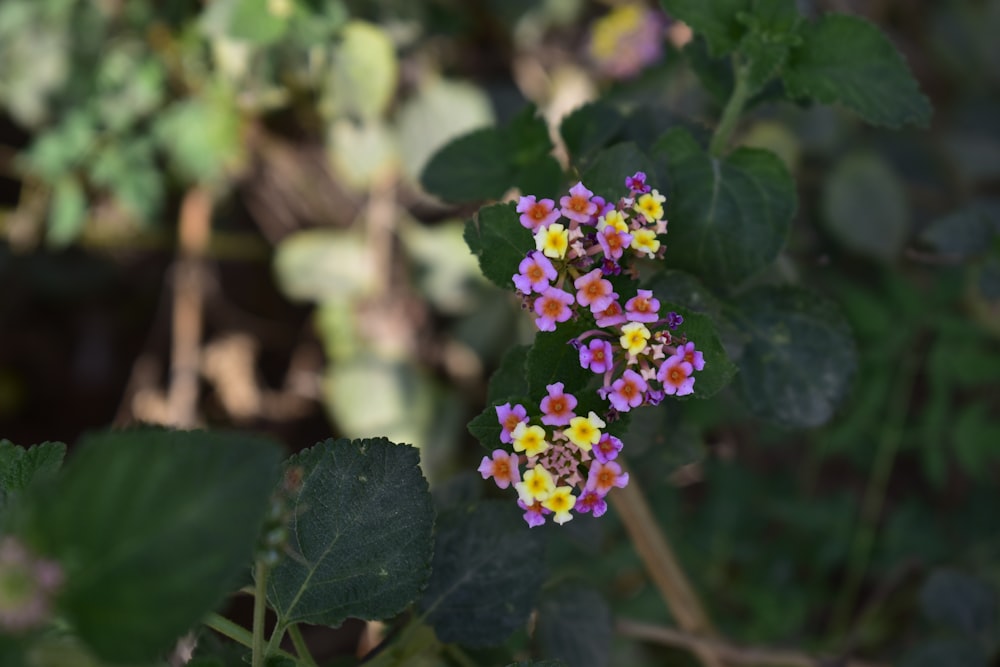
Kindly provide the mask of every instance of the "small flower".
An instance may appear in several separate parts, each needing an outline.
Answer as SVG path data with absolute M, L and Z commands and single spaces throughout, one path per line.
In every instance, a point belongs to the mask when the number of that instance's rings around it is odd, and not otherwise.
M 15 537 L 5 536 L 0 539 L 0 634 L 21 633 L 43 626 L 52 615 L 52 599 L 65 578 L 59 563 L 41 558 L 32 553 Z
M 577 290 L 576 301 L 580 306 L 589 307 L 593 313 L 605 310 L 617 297 L 613 290 L 612 284 L 603 278 L 601 269 L 597 268 L 581 276 L 574 281 L 574 286 Z
M 565 196 L 560 199 L 560 211 L 563 216 L 571 220 L 584 224 L 588 223 L 597 211 L 597 204 L 591 201 L 594 192 L 588 190 L 580 181 L 569 190 L 569 196 Z
M 603 463 L 615 459 L 623 447 L 622 441 L 618 438 L 612 435 L 605 433 L 601 437 L 598 443 L 594 446 L 593 451 L 594 457 L 599 461 Z
M 636 296 L 628 300 L 625 305 L 627 319 L 631 321 L 648 323 L 657 321 L 659 317 L 658 312 L 660 305 L 659 301 L 653 296 L 650 290 L 639 289 Z
M 664 392 L 669 395 L 683 396 L 693 393 L 693 387 L 695 379 L 692 375 L 694 369 L 691 363 L 685 361 L 683 354 L 675 354 L 662 363 L 657 378 L 663 385 Z
M 590 411 L 587 417 L 575 417 L 570 420 L 569 428 L 564 431 L 564 435 L 574 444 L 581 449 L 588 452 L 594 445 L 598 443 L 601 437 L 601 429 L 605 427 L 606 423 L 597 416 L 596 412 Z
M 683 357 L 684 361 L 691 364 L 695 371 L 699 371 L 703 370 L 705 365 L 703 353 L 695 349 L 695 345 L 692 341 L 677 347 L 677 354 Z
M 527 504 L 519 498 L 517 502 L 520 507 L 526 510 L 523 516 L 529 527 L 534 527 L 542 525 L 545 523 L 544 515 L 552 512 L 543 507 L 541 501 L 534 501 L 533 503 Z
M 543 413 L 541 420 L 543 424 L 555 426 L 565 426 L 569 424 L 571 419 L 576 416 L 573 410 L 577 404 L 577 400 L 572 394 L 564 394 L 564 383 L 560 382 L 545 386 L 549 394 L 541 400 L 540 407 Z
M 609 327 L 626 323 L 627 319 L 618 301 L 613 301 L 604 311 L 594 314 L 597 326 L 602 327 Z
M 536 249 L 541 252 L 546 256 L 555 259 L 561 259 L 565 257 L 568 248 L 569 240 L 569 233 L 563 225 L 558 223 L 554 223 L 548 226 L 543 226 L 538 228 L 534 236 L 536 244 Z
M 516 452 L 523 452 L 530 457 L 534 457 L 545 451 L 550 446 L 545 438 L 546 434 L 544 429 L 538 425 L 529 426 L 524 423 L 519 423 L 512 433 L 513 447 Z
M 661 219 L 664 213 L 662 205 L 666 197 L 662 195 L 654 188 L 651 192 L 641 195 L 637 200 L 634 209 L 643 215 L 648 222 L 653 222 Z
M 507 444 L 512 442 L 511 434 L 518 424 L 527 422 L 527 415 L 525 407 L 519 404 L 514 405 L 513 408 L 509 402 L 496 407 L 497 418 L 502 428 L 500 439 L 502 443 Z
M 575 301 L 572 295 L 558 288 L 550 287 L 534 302 L 534 309 L 538 317 L 535 321 L 539 331 L 554 331 L 556 323 L 568 321 L 573 315 L 570 307 Z
M 640 229 L 633 232 L 630 247 L 639 253 L 644 254 L 651 258 L 653 258 L 660 247 L 660 241 L 657 239 L 655 231 L 650 229 Z
M 532 292 L 543 293 L 557 277 L 557 272 L 549 259 L 542 252 L 532 251 L 519 263 L 519 273 L 514 275 L 512 279 L 518 291 L 526 295 Z
M 613 209 L 598 219 L 597 228 L 599 232 L 608 227 L 620 232 L 628 232 L 629 228 L 625 218 L 620 211 Z
M 522 214 L 519 219 L 523 227 L 536 231 L 539 227 L 551 225 L 557 221 L 560 216 L 559 211 L 555 209 L 555 202 L 551 199 L 536 200 L 536 196 L 531 195 L 520 197 L 516 211 Z
M 625 248 L 630 247 L 633 241 L 632 235 L 613 226 L 608 225 L 597 232 L 597 239 L 606 259 L 611 260 L 617 260 L 621 259 Z
M 592 512 L 594 518 L 599 517 L 606 513 L 607 509 L 607 503 L 601 495 L 595 490 L 584 490 L 576 501 L 575 508 L 577 512 L 582 513 Z
M 667 322 L 668 326 L 671 330 L 675 330 L 683 323 L 684 319 L 681 315 L 673 311 L 669 311 L 667 315 Z
M 608 397 L 613 407 L 621 412 L 626 412 L 635 407 L 639 407 L 643 403 L 644 393 L 648 387 L 646 381 L 637 373 L 629 369 L 625 371 L 623 375 L 612 384 Z
M 478 470 L 484 480 L 493 477 L 498 487 L 505 490 L 511 484 L 515 484 L 520 481 L 520 474 L 518 466 L 518 456 L 497 448 L 492 454 L 492 458 L 484 456 Z
M 646 184 L 646 175 L 643 171 L 637 171 L 633 176 L 625 178 L 625 186 L 629 188 L 632 194 L 642 194 L 650 192 L 650 186 Z
M 629 322 L 621 327 L 622 334 L 619 340 L 621 347 L 633 356 L 638 356 L 646 349 L 647 343 L 651 335 L 650 331 L 640 322 Z
M 663 31 L 666 21 L 661 13 L 647 8 L 637 2 L 627 2 L 616 6 L 610 13 L 594 22 L 588 49 L 589 54 L 599 69 L 614 78 L 627 78 L 635 75 L 647 65 L 659 59 L 663 52 Z
M 622 473 L 621 466 L 613 461 L 604 463 L 600 462 L 596 462 L 591 466 L 585 490 L 595 491 L 604 497 L 612 487 L 624 488 L 627 484 L 629 480 L 629 473 Z
M 590 220 L 588 222 L 592 225 L 598 224 L 600 219 L 611 212 L 616 210 L 614 202 L 606 202 L 603 197 L 594 195 L 590 201 L 595 205 L 596 209 Z
M 562 486 L 557 488 L 551 493 L 547 499 L 542 502 L 543 507 L 552 511 L 555 515 L 552 520 L 561 525 L 569 521 L 573 518 L 570 512 L 573 508 L 576 502 L 577 498 L 571 494 L 572 487 L 568 486 Z
M 586 368 L 597 374 L 602 374 L 611 368 L 613 361 L 613 351 L 611 345 L 608 341 L 600 339 L 592 339 L 587 346 L 580 346 L 579 353 L 581 367 Z
M 537 501 L 545 501 L 555 489 L 554 481 L 550 473 L 543 466 L 537 465 L 524 473 L 524 481 L 515 484 L 515 488 L 518 492 L 521 499 L 525 504 L 530 505 Z

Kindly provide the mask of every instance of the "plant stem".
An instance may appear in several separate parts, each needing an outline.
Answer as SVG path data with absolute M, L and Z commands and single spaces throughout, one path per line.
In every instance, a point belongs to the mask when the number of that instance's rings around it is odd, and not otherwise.
M 247 648 L 253 648 L 253 637 L 252 633 L 233 621 L 213 612 L 208 615 L 202 621 L 205 626 Z M 289 659 L 296 659 L 293 655 L 284 651 L 277 651 L 276 654 Z
M 262 560 L 257 560 L 255 567 L 255 578 L 253 624 L 252 667 L 263 667 L 265 662 L 265 630 L 266 598 L 268 568 Z M 274 635 L 278 634 L 277 628 L 275 628 Z
M 733 68 L 735 80 L 732 93 L 723 111 L 722 116 L 710 142 L 709 151 L 713 157 L 720 157 L 724 152 L 728 144 L 731 135 L 741 115 L 749 95 L 748 68 L 739 64 L 734 55 L 733 60 Z
M 422 623 L 422 617 L 414 617 L 406 625 L 393 643 L 382 650 L 369 661 L 364 662 L 365 667 L 395 667 L 410 664 L 411 658 L 438 644 L 438 641 L 432 629 Z
M 299 655 L 300 661 L 309 667 L 319 667 L 314 659 L 305 642 L 298 624 L 293 624 L 288 627 L 288 633 L 293 643 L 297 654 Z
M 858 523 L 848 558 L 847 570 L 831 618 L 831 627 L 835 636 L 843 635 L 847 628 L 860 586 L 864 578 L 875 542 L 878 520 L 882 512 L 888 483 L 902 438 L 904 424 L 918 367 L 918 356 L 911 352 L 904 357 L 898 369 L 895 383 L 890 394 L 890 399 L 864 497 Z M 913 346 L 913 341 L 904 345 L 902 349 Z

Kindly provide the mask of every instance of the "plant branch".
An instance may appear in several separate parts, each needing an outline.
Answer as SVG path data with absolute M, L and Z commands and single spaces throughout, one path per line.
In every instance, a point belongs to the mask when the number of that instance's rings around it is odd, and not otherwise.
M 758 647 L 745 647 L 710 638 L 700 637 L 677 629 L 626 619 L 619 619 L 616 623 L 616 632 L 625 637 L 685 649 L 697 654 L 707 652 L 733 666 L 750 667 L 823 667 L 834 662 L 829 658 L 808 655 L 799 651 Z M 835 663 L 844 667 L 888 667 L 881 664 L 850 659 Z
M 295 648 L 296 652 L 299 656 L 300 662 L 304 663 L 307 667 L 318 667 L 318 666 L 309 649 L 303 637 L 300 629 L 297 624 L 293 624 L 288 627 L 288 633 Z
M 202 622 L 205 626 L 243 646 L 252 649 L 253 645 L 253 636 L 251 632 L 227 618 L 213 612 L 204 618 Z M 289 659 L 296 660 L 295 656 L 284 651 L 277 651 L 276 654 Z
M 254 593 L 253 626 L 252 667 L 263 667 L 267 651 L 265 647 L 265 629 L 266 597 L 268 569 L 263 560 L 257 560 L 255 567 L 255 586 Z M 278 629 L 275 628 L 272 639 L 278 635 Z
M 713 157 L 720 157 L 725 151 L 732 133 L 742 113 L 750 93 L 748 76 L 749 72 L 747 67 L 740 64 L 734 55 L 733 60 L 733 68 L 735 80 L 733 91 L 723 111 L 722 116 L 710 142 L 709 151 Z

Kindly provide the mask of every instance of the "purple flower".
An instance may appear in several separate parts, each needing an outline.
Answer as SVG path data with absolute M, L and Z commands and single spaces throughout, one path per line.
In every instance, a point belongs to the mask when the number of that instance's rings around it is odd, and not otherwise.
M 588 189 L 580 181 L 569 190 L 569 196 L 565 196 L 560 199 L 560 211 L 562 215 L 569 219 L 579 223 L 589 223 L 592 217 L 597 211 L 597 205 L 590 200 L 594 193 Z
M 535 232 L 540 226 L 549 226 L 560 218 L 559 210 L 555 210 L 555 202 L 551 199 L 536 200 L 535 196 L 529 195 L 520 197 L 516 211 L 522 214 L 519 218 L 521 225 Z
M 599 374 L 605 373 L 613 365 L 613 349 L 611 345 L 608 341 L 600 339 L 592 339 L 587 346 L 579 347 L 579 356 L 581 367 L 587 368 L 593 372 Z
M 535 322 L 540 331 L 554 331 L 557 323 L 569 320 L 573 313 L 571 307 L 575 300 L 572 295 L 558 288 L 550 287 L 534 302 L 534 309 L 537 315 Z
M 677 347 L 677 354 L 683 357 L 684 361 L 690 363 L 695 371 L 700 371 L 704 369 L 705 363 L 703 353 L 695 349 L 695 345 L 692 341 Z
M 616 458 L 618 454 L 623 448 L 623 444 L 620 439 L 607 433 L 604 433 L 598 443 L 591 449 L 597 461 L 605 463 Z
M 625 184 L 630 190 L 632 194 L 642 194 L 650 192 L 651 187 L 646 182 L 647 175 L 642 171 L 638 171 L 632 176 L 625 179 Z
M 595 491 L 602 496 L 606 495 L 612 487 L 624 488 L 627 484 L 629 480 L 629 474 L 622 472 L 621 467 L 618 463 L 611 461 L 604 463 L 598 461 L 593 464 L 590 469 L 585 489 Z
M 564 383 L 560 382 L 545 386 L 549 394 L 541 400 L 540 407 L 543 413 L 541 420 L 543 424 L 555 426 L 567 426 L 572 418 L 576 416 L 573 410 L 579 401 L 572 395 L 564 393 Z
M 595 490 L 585 490 L 576 501 L 575 508 L 579 513 L 584 513 L 591 512 L 595 518 L 603 515 L 607 510 L 607 503 L 601 495 Z
M 512 438 L 511 434 L 518 424 L 527 422 L 527 415 L 525 407 L 519 403 L 512 407 L 509 402 L 495 408 L 497 413 L 498 421 L 502 427 L 500 439 L 502 443 L 508 444 L 512 442 Z
M 618 300 L 611 303 L 605 310 L 594 314 L 597 326 L 604 328 L 618 325 L 626 323 L 627 319 Z
M 617 260 L 621 259 L 625 249 L 629 247 L 633 239 L 632 235 L 628 233 L 620 231 L 609 224 L 597 232 L 597 239 L 603 251 L 605 257 L 609 260 Z
M 611 389 L 607 396 L 614 408 L 621 412 L 626 412 L 643 404 L 644 394 L 648 387 L 646 382 L 637 372 L 630 370 L 626 370 L 621 377 L 612 384 Z
M 532 505 L 527 505 L 524 501 L 519 498 L 517 502 L 522 509 L 526 510 L 523 516 L 525 520 L 531 528 L 545 524 L 544 514 L 551 514 L 551 511 L 543 507 L 540 501 L 535 501 Z
M 636 296 L 628 300 L 625 305 L 626 311 L 626 318 L 630 321 L 650 323 L 656 321 L 659 317 L 658 312 L 660 305 L 659 301 L 653 296 L 650 290 L 639 289 Z
M 673 311 L 669 311 L 667 315 L 667 324 L 670 329 L 674 330 L 682 324 L 684 320 L 682 316 L 677 313 Z
M 664 361 L 657 374 L 657 379 L 662 383 L 665 394 L 683 396 L 693 393 L 693 387 L 695 379 L 692 375 L 694 369 L 691 363 L 684 360 L 683 354 L 677 353 Z
M 542 293 L 549 288 L 550 282 L 555 280 L 558 274 L 551 262 L 544 254 L 538 251 L 532 251 L 519 263 L 519 273 L 511 277 L 518 291 L 526 295 L 532 292 Z
M 610 282 L 604 279 L 600 269 L 595 269 L 581 276 L 574 281 L 574 286 L 577 290 L 576 300 L 579 305 L 590 308 L 592 312 L 600 312 L 605 310 L 617 297 Z

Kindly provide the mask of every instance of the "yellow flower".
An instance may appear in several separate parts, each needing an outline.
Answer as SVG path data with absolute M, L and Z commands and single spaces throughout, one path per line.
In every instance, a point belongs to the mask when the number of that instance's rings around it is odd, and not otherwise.
M 648 193 L 644 194 L 639 197 L 634 207 L 636 211 L 641 212 L 648 222 L 652 222 L 661 219 L 664 213 L 662 205 L 666 198 L 655 189 Z
M 526 505 L 530 505 L 537 501 L 545 502 L 556 489 L 552 475 L 542 466 L 538 465 L 524 473 L 522 482 L 516 483 L 515 487 L 521 499 Z
M 657 238 L 654 230 L 648 229 L 641 229 L 633 232 L 632 240 L 630 247 L 640 253 L 645 254 L 652 258 L 659 249 L 661 244 Z
M 620 338 L 620 344 L 630 355 L 637 356 L 644 351 L 651 334 L 647 328 L 641 322 L 630 322 L 621 327 L 623 334 Z
M 542 502 L 542 506 L 554 512 L 553 520 L 560 525 L 565 523 L 573 518 L 570 511 L 575 505 L 576 501 L 576 497 L 571 494 L 572 487 L 568 486 L 561 486 L 553 490 L 545 501 Z
M 556 259 L 560 259 L 564 258 L 568 248 L 569 231 L 561 224 L 555 223 L 546 227 L 544 226 L 540 227 L 534 236 L 537 250 L 542 252 L 545 256 Z
M 545 439 L 545 432 L 543 428 L 537 425 L 531 426 L 527 426 L 524 422 L 520 422 L 511 434 L 513 447 L 516 452 L 524 451 L 528 457 L 532 457 L 536 456 L 547 449 L 549 445 Z
M 629 228 L 623 215 L 617 210 L 612 210 L 598 220 L 597 230 L 601 230 L 605 227 L 610 225 L 619 232 L 628 232 Z
M 590 411 L 588 417 L 576 417 L 570 420 L 570 425 L 564 432 L 571 442 L 584 451 L 590 451 L 593 445 L 598 443 L 602 435 L 600 429 L 605 427 L 606 423 L 598 417 L 595 412 Z

